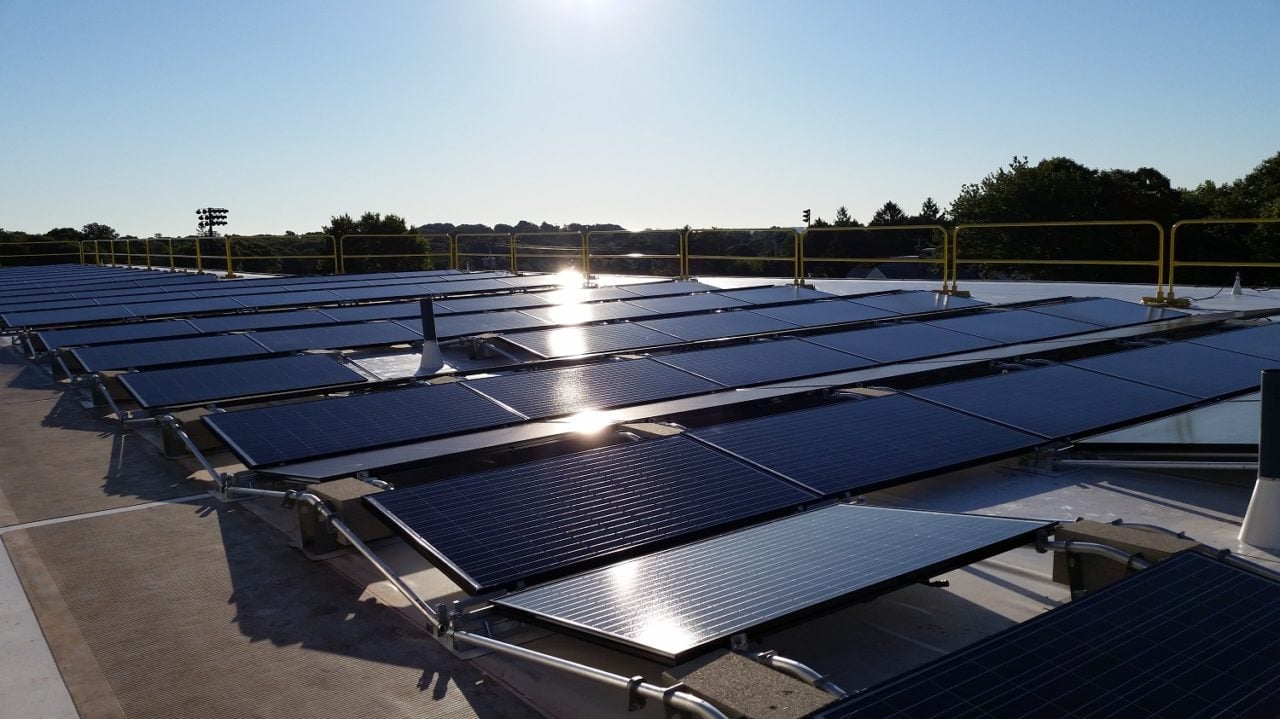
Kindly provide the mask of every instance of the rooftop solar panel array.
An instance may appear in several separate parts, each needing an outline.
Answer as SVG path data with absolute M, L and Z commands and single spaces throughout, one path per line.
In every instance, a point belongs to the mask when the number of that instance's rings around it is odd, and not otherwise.
M 1202 398 L 1214 397 L 1241 392 L 1259 387 L 1261 370 L 1277 366 L 1273 361 L 1186 342 L 1177 342 L 1138 349 L 1111 353 L 1071 362 L 1073 366 Z M 1195 371 L 1189 368 L 1204 368 L 1208 371 Z
M 682 436 L 614 446 L 387 492 L 365 498 L 371 509 L 394 527 L 411 544 L 472 593 L 482 592 L 519 582 L 563 574 L 631 552 L 779 512 L 813 499 L 812 495 Z
M 1280 322 L 1260 326 L 1235 330 L 1189 340 L 1190 342 L 1198 345 L 1231 351 L 1280 362 Z
M 120 382 L 142 407 L 149 408 L 203 404 L 227 399 L 323 388 L 333 389 L 350 387 L 366 382 L 363 376 L 328 357 L 312 355 L 260 359 L 201 366 L 146 371 L 121 375 Z
M 205 416 L 203 420 L 248 466 L 254 467 L 418 440 L 517 422 L 521 417 L 456 383 L 445 384 L 315 401 L 306 403 L 258 408 Z
M 658 357 L 661 362 L 706 378 L 729 387 L 737 387 L 855 369 L 874 364 L 869 360 L 796 339 L 782 339 L 671 354 Z
M 1049 524 L 1043 522 L 838 504 L 659 552 L 495 599 L 494 604 L 512 614 L 609 641 L 674 664 L 735 634 L 764 627 L 793 614 L 888 591 L 971 561 L 975 555 L 990 555 L 1026 543 Z
M 1026 451 L 1044 442 L 1043 438 L 995 424 L 900 395 L 840 403 L 707 427 L 693 431 L 690 436 L 794 480 L 821 495 L 865 492 L 886 485 Z
M 1105 588 L 862 692 L 816 714 L 816 719 L 853 719 L 890 716 L 911 719 L 948 716 L 997 717 L 1021 716 L 1060 717 L 1271 717 L 1280 703 L 1280 616 L 1274 610 L 1280 603 L 1280 583 L 1199 554 L 1183 553 Z

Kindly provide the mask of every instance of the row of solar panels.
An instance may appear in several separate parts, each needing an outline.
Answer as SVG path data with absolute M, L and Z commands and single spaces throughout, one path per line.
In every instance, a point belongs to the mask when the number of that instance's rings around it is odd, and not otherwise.
M 421 319 L 351 323 L 335 322 L 284 329 L 248 329 L 248 334 L 193 336 L 77 347 L 69 351 L 77 366 L 88 372 L 133 369 L 276 354 L 300 350 L 346 349 L 410 343 L 423 340 Z M 540 349 L 536 354 L 543 357 L 562 357 L 681 344 L 692 340 L 759 332 L 780 332 L 798 329 L 800 325 L 745 311 L 581 327 L 560 327 L 506 335 L 509 341 Z M 518 310 L 442 316 L 436 319 L 437 336 L 445 339 L 487 333 L 505 333 L 532 326 L 546 327 L 545 322 L 555 318 L 560 306 L 539 310 Z M 703 311 L 710 305 L 752 306 L 750 300 L 770 302 L 777 296 L 767 292 L 756 297 L 757 290 L 739 290 L 718 293 L 605 302 L 585 307 L 610 307 L 658 318 L 672 312 Z M 782 311 L 798 319 L 810 314 L 810 321 L 824 324 L 832 317 L 831 306 L 850 307 L 841 313 L 845 321 L 901 316 L 899 312 L 866 306 L 850 301 L 834 300 L 830 302 L 798 304 L 759 312 Z M 900 304 L 908 311 L 919 305 L 936 307 L 933 292 L 923 292 L 867 298 L 885 307 Z M 193 319 L 185 322 L 192 328 L 214 326 L 212 321 Z M 335 310 L 312 310 L 323 317 L 341 316 L 342 307 Z M 213 318 L 224 327 L 234 326 L 234 317 Z M 49 338 L 50 332 L 43 335 L 51 341 L 65 341 L 69 334 Z
M 465 380 L 459 383 L 387 391 L 286 406 L 259 408 L 219 414 L 205 420 L 248 466 L 255 467 L 345 453 L 541 419 L 664 400 L 1001 345 L 1097 330 L 1103 326 L 1059 319 L 1051 312 L 1102 314 L 1111 307 L 1110 327 L 1139 322 L 1128 304 L 1106 299 L 1044 306 L 1035 310 L 993 311 L 964 317 L 686 351 L 652 358 L 629 359 Z M 144 386 L 146 373 L 122 376 L 121 381 L 150 404 L 160 400 Z M 970 318 L 985 318 L 982 330 L 996 338 L 950 330 L 950 323 L 963 320 L 965 329 L 976 329 Z M 322 431 L 298 433 L 300 427 L 328 427 Z M 165 392 L 181 383 L 169 376 Z M 340 419 L 352 411 L 352 421 Z
M 0 267 L 0 293 L 9 296 L 24 291 L 39 295 L 66 291 L 71 287 L 81 288 L 116 283 L 122 286 L 141 286 L 157 282 L 164 283 L 181 276 L 189 281 L 215 281 L 215 277 L 211 275 L 192 275 L 185 273 L 175 273 L 93 266 L 67 265 L 54 265 L 39 267 Z
M 66 282 L 65 289 L 60 281 L 56 286 L 33 286 L 26 283 L 16 283 L 0 285 L 0 302 L 9 303 L 45 301 L 54 301 L 82 295 L 91 296 L 110 296 L 114 294 L 125 295 L 133 293 L 145 293 L 190 290 L 194 288 L 211 286 L 218 281 L 214 275 L 174 273 L 135 273 L 131 275 L 119 276 L 107 275 L 103 276 L 77 277 Z

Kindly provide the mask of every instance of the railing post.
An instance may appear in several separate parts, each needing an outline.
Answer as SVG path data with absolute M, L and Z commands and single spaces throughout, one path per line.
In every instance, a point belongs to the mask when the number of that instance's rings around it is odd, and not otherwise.
M 176 272 L 176 260 L 174 251 L 173 238 L 168 238 L 167 242 L 168 246 L 170 272 Z
M 78 263 L 82 266 L 85 265 L 85 260 L 84 243 L 79 241 L 78 245 L 80 262 Z
M 236 276 L 233 270 L 233 262 L 231 246 L 231 236 L 224 236 L 224 244 L 226 260 L 226 272 L 224 276 L 225 279 L 235 278 Z
M 341 269 L 336 271 L 342 274 L 346 273 L 345 261 L 346 261 L 345 243 L 349 235 L 344 235 L 339 238 L 335 239 L 335 256 L 341 258 Z M 335 264 L 336 268 L 339 265 Z
M 803 249 L 804 234 L 797 231 L 793 230 L 793 244 L 794 284 L 798 286 L 803 284 L 803 261 L 804 256 Z
M 131 239 L 125 239 L 124 242 L 125 246 L 126 262 L 126 266 L 131 268 L 133 264 L 132 262 L 131 245 Z
M 582 247 L 581 270 L 584 280 L 590 277 L 589 258 L 589 239 L 590 233 L 585 230 L 580 231 Z
M 686 228 L 679 231 L 679 241 L 678 245 L 679 263 L 679 271 L 680 279 L 687 279 L 689 276 L 689 256 L 689 237 L 690 229 Z
M 198 273 L 203 273 L 203 265 L 201 241 L 202 239 L 199 235 L 195 239 L 195 250 L 196 268 Z
M 153 270 L 152 257 L 150 247 L 150 239 L 144 239 L 144 249 L 146 260 L 146 266 L 147 270 Z
M 518 274 L 517 261 L 517 236 L 514 232 L 509 235 L 510 259 L 510 272 L 513 274 Z

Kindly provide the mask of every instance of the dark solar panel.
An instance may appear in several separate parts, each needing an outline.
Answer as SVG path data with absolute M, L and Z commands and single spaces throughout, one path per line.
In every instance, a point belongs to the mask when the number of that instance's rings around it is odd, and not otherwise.
M 537 275 L 509 276 L 497 278 L 497 281 L 504 283 L 510 287 L 529 288 L 555 287 L 562 284 L 562 279 L 553 274 L 549 275 Z
M 312 304 L 336 303 L 343 299 L 334 292 L 323 290 L 311 290 L 243 296 L 238 294 L 237 298 L 245 307 L 258 308 L 293 306 L 298 306 Z
M 703 292 L 719 291 L 723 288 L 696 281 L 676 281 L 672 282 L 646 283 L 627 285 L 623 288 L 630 293 L 644 297 L 657 297 L 681 295 Z
M 913 390 L 911 394 L 950 407 L 984 417 L 1051 438 L 1062 438 L 1158 414 L 1195 403 L 1196 398 L 1064 365 L 1058 365 L 956 382 Z
M 546 323 L 515 310 L 447 315 L 435 319 L 437 338 L 461 337 L 493 332 L 506 332 L 525 329 L 545 327 Z M 421 335 L 421 317 L 397 320 L 398 323 Z
M 197 334 L 197 329 L 185 320 L 162 320 L 164 321 L 128 323 L 91 327 L 41 331 L 37 336 L 47 349 L 52 350 L 65 347 L 123 342 L 162 337 L 173 337 Z
M 0 318 L 9 327 L 34 327 L 64 325 L 128 318 L 134 316 L 127 307 L 112 305 L 111 306 L 89 307 L 44 311 L 4 313 Z
M 253 467 L 344 453 L 519 422 L 520 417 L 456 383 L 450 383 L 224 413 L 205 416 L 203 420 L 248 466 Z
M 1026 310 L 1011 310 L 1007 311 L 989 311 L 961 317 L 928 321 L 931 325 L 995 340 L 1005 343 L 1014 343 L 1040 340 L 1098 330 L 1100 326 Z
M 136 368 L 207 361 L 211 360 L 267 354 L 267 350 L 246 335 L 214 335 L 210 336 L 187 337 L 86 347 L 71 350 L 72 354 L 85 370 L 90 372 Z
M 1003 457 L 1042 444 L 1044 439 L 903 396 L 897 395 L 836 404 L 703 428 L 692 432 L 693 436 L 786 476 L 822 494 L 856 493 Z
M 707 314 L 648 320 L 641 320 L 639 324 L 674 336 L 683 340 L 692 341 L 764 333 L 773 333 L 796 329 L 795 325 L 750 311 L 727 311 Z
M 329 357 L 314 355 L 301 355 L 147 371 L 120 375 L 120 381 L 143 408 L 168 407 L 212 402 L 240 397 L 284 393 L 308 389 L 347 387 L 365 382 L 364 377 Z
M 31 312 L 98 306 L 100 304 L 117 304 L 109 300 L 101 303 L 91 298 L 77 298 L 73 297 L 64 299 L 52 299 L 42 300 L 35 298 L 15 298 L 0 305 L 0 313 Z
M 525 314 L 535 317 L 548 324 L 557 325 L 568 325 L 615 320 L 637 318 L 654 315 L 654 311 L 626 302 L 610 301 L 594 303 L 562 304 L 523 310 Z
M 308 349 L 332 349 L 377 346 L 415 342 L 422 339 L 421 334 L 393 322 L 375 321 L 366 323 L 340 324 L 255 332 L 252 337 L 273 352 L 284 352 Z
M 1036 312 L 1098 325 L 1108 327 L 1118 327 L 1188 316 L 1186 313 L 1159 307 L 1148 307 L 1134 303 L 1107 298 L 1094 298 L 1029 308 Z
M 296 327 L 334 323 L 333 318 L 318 310 L 295 310 L 291 311 L 247 313 L 194 318 L 188 321 L 202 333 L 209 333 L 273 328 Z
M 479 280 L 463 280 L 448 282 L 434 281 L 425 285 L 433 293 L 439 295 L 491 292 L 510 291 L 515 288 L 497 279 L 481 279 Z
M 1199 345 L 1280 361 L 1280 322 L 1261 326 L 1236 330 L 1194 339 L 1189 342 Z
M 152 317 L 220 312 L 231 310 L 242 310 L 247 306 L 233 297 L 213 297 L 209 298 L 196 298 L 184 300 L 145 303 L 133 305 L 126 305 L 123 307 L 137 317 Z
M 833 324 L 875 320 L 891 317 L 897 317 L 897 313 L 870 307 L 847 301 L 822 301 L 811 303 L 787 306 L 754 309 L 753 312 L 801 326 L 812 327 Z
M 822 299 L 832 299 L 834 295 L 809 288 L 790 285 L 734 290 L 727 290 L 717 293 L 723 296 L 757 305 L 766 304 L 775 304 L 810 301 Z
M 418 284 L 401 284 L 399 285 L 333 289 L 332 293 L 345 300 L 377 300 L 424 296 L 432 294 L 426 286 Z
M 627 350 L 678 343 L 678 338 L 632 323 L 619 323 L 610 325 L 572 326 L 513 333 L 504 338 L 509 341 L 545 358 L 564 357 Z
M 727 297 L 717 294 L 699 294 L 652 298 L 643 298 L 628 300 L 631 303 L 661 314 L 672 314 L 686 312 L 695 312 L 751 306 L 747 302 Z
M 808 336 L 804 340 L 820 345 L 866 357 L 880 363 L 899 362 L 996 346 L 997 341 L 957 332 L 921 323 L 910 323 Z
M 558 290 L 540 292 L 534 296 L 545 299 L 539 304 L 575 304 L 590 302 L 624 299 L 636 299 L 638 295 L 644 295 L 638 290 L 648 285 L 640 285 L 630 289 L 618 287 L 583 288 L 569 288 Z
M 869 360 L 795 339 L 784 339 L 664 355 L 658 358 L 662 362 L 731 387 L 737 387 L 855 369 L 874 364 Z
M 1200 554 L 1184 553 L 1092 594 L 1034 618 L 858 694 L 816 714 L 817 719 L 849 719 L 892 716 L 907 719 L 948 716 L 983 717 L 1273 717 L 1280 702 L 1280 614 L 1280 583 Z
M 435 303 L 438 315 L 441 307 L 456 313 L 516 309 L 542 306 L 549 303 L 539 295 L 532 295 L 521 293 L 441 300 Z
M 1044 522 L 837 504 L 659 552 L 495 599 L 494 604 L 508 612 L 612 642 L 674 664 L 737 633 L 760 629 L 802 612 L 881 594 L 1031 541 L 1037 531 L 1052 525 Z
M 501 376 L 468 380 L 467 385 L 531 418 L 541 418 L 669 399 L 724 389 L 717 384 L 659 363 L 651 359 L 614 361 L 556 369 L 521 372 Z
M 396 319 L 420 316 L 420 308 L 418 302 L 398 302 L 391 303 L 341 307 L 327 307 L 319 311 L 339 322 L 351 322 L 384 319 Z M 435 314 L 448 314 L 437 304 L 435 308 Z
M 1273 361 L 1189 343 L 1176 342 L 1108 354 L 1070 362 L 1074 366 L 1203 398 L 1214 397 L 1256 389 L 1260 384 L 1261 370 L 1277 366 Z
M 882 295 L 863 297 L 854 297 L 849 300 L 856 303 L 902 314 L 913 314 L 985 306 L 987 303 L 972 299 L 946 295 L 931 291 L 909 291 Z
M 775 514 L 813 499 L 812 495 L 682 436 L 597 449 L 369 496 L 365 501 L 410 543 L 473 594 L 518 582 L 560 575 L 622 555 L 766 515 Z

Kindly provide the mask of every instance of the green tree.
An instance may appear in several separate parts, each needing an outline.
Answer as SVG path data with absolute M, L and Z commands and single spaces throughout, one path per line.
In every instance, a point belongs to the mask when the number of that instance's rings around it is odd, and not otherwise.
M 896 202 L 888 201 L 879 210 L 878 208 L 868 226 L 877 226 L 907 224 L 910 219 Z
M 85 241 L 106 241 L 119 238 L 119 233 L 108 225 L 97 223 L 90 223 L 83 226 L 81 232 Z
M 403 217 L 390 213 L 364 212 L 359 219 L 354 219 L 348 214 L 332 216 L 329 224 L 322 228 L 322 233 L 333 237 L 340 242 L 344 253 L 344 269 L 348 272 L 368 272 L 425 269 L 433 267 L 432 259 L 426 256 L 427 242 L 411 230 Z M 365 255 L 386 255 L 383 257 L 365 257 Z M 343 240 L 342 237 L 363 238 Z

